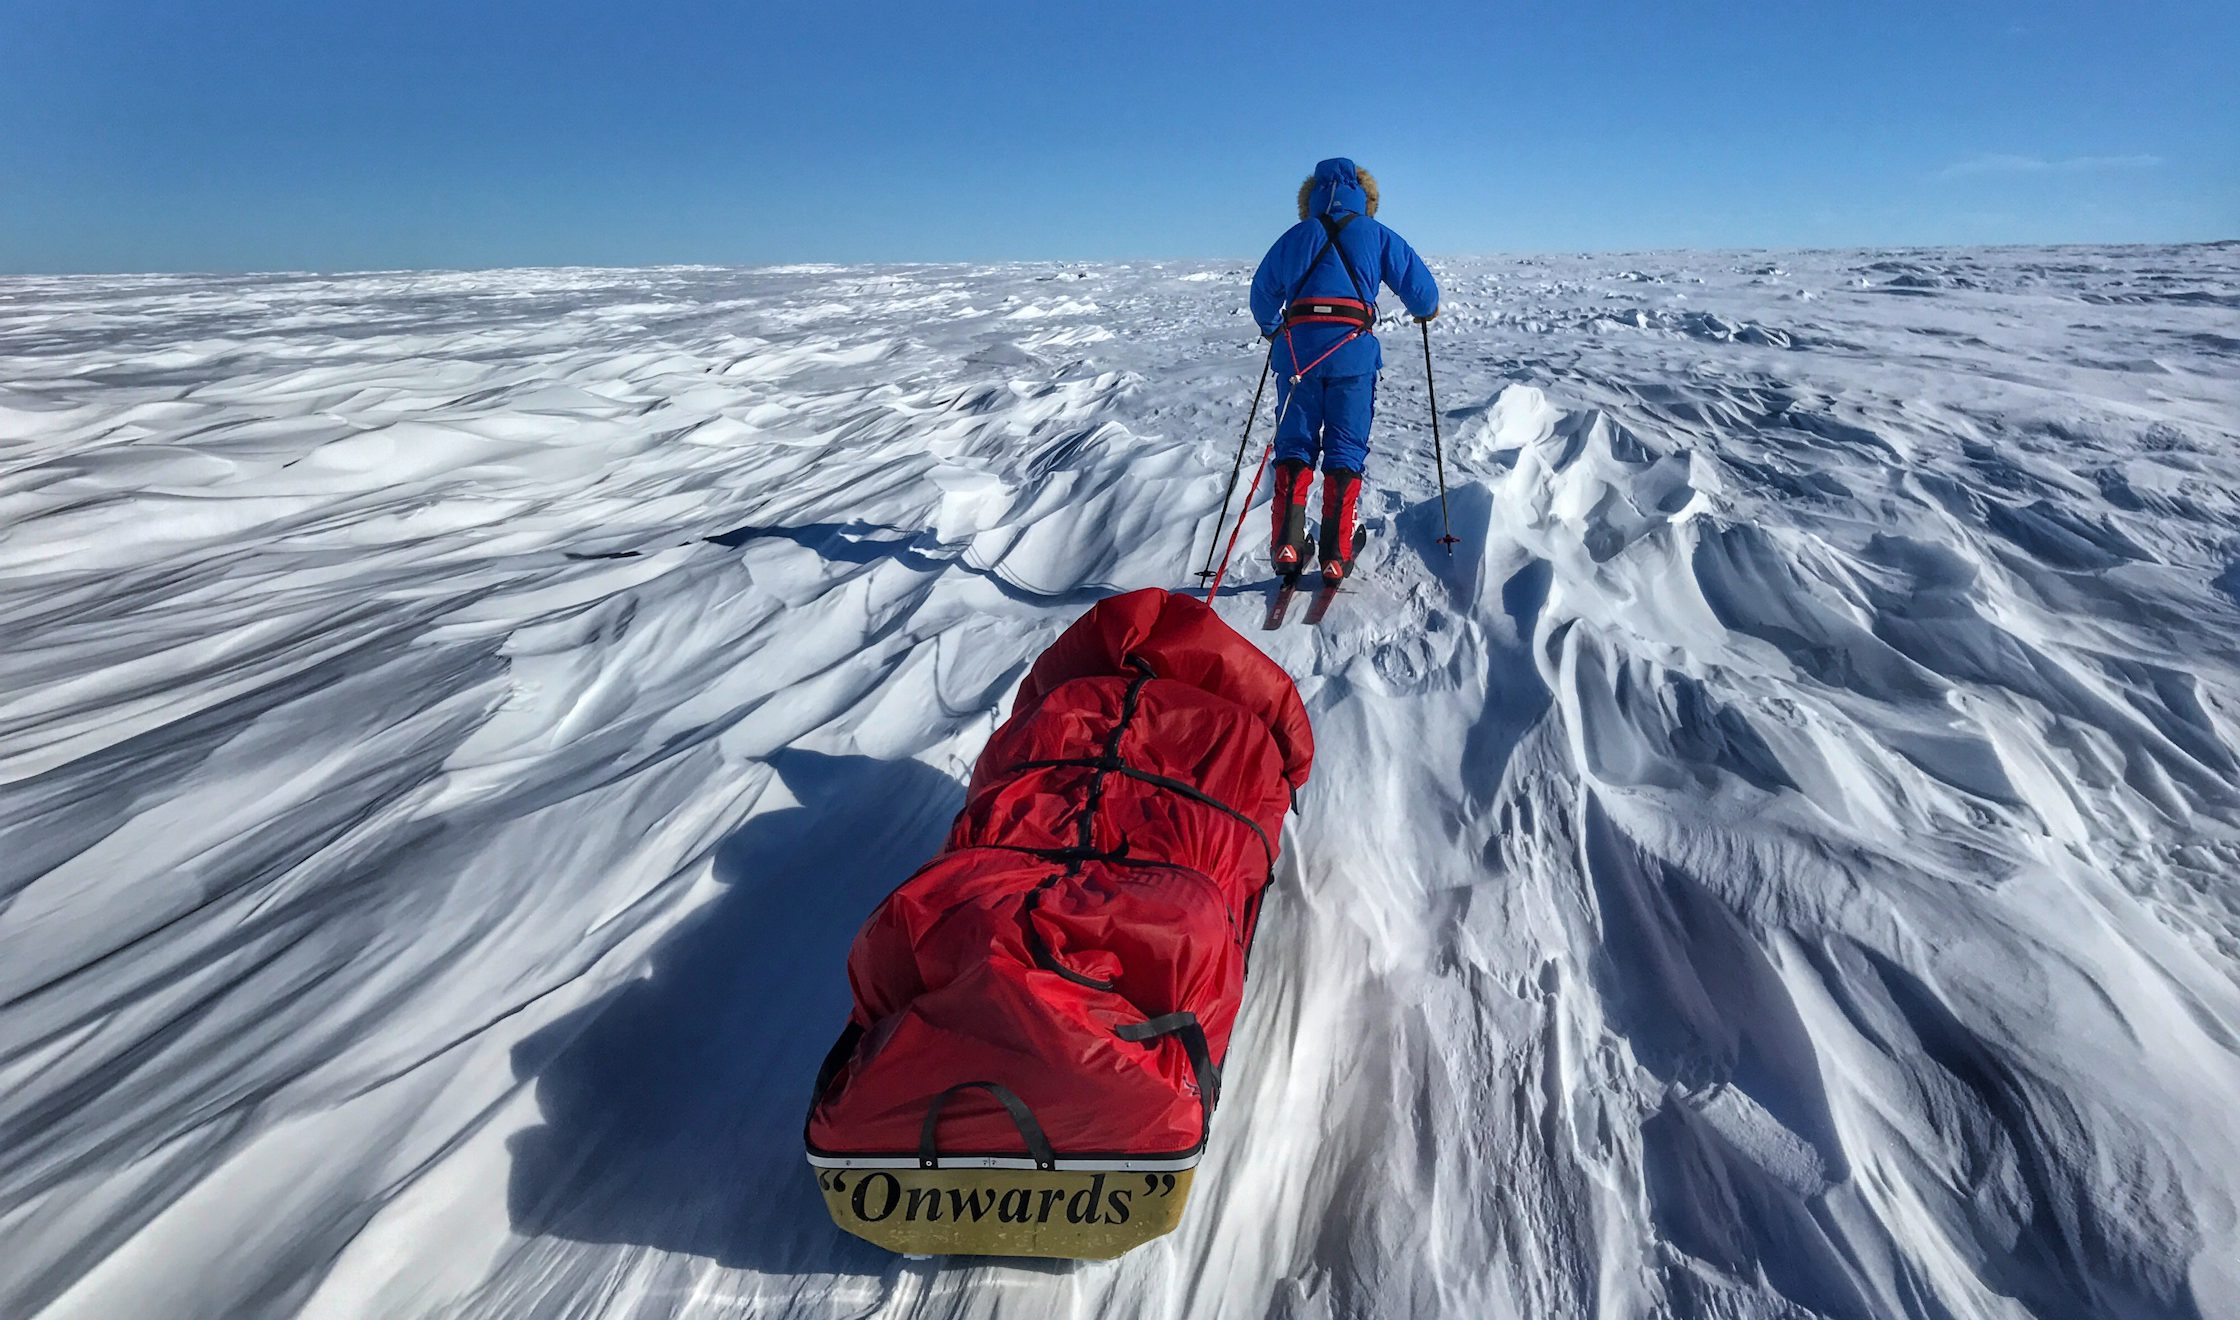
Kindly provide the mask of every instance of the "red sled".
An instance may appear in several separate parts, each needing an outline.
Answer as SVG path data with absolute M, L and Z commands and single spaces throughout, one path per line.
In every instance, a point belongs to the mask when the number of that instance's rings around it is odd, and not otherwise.
M 1306 713 L 1290 677 L 1198 600 L 1153 589 L 1104 600 L 1075 623 L 1037 661 L 976 765 L 966 802 L 939 854 L 887 896 L 858 933 L 847 963 L 855 1006 L 818 1079 L 806 1129 L 807 1153 L 836 1224 L 868 1240 L 908 1254 L 985 1254 L 1107 1258 L 1173 1229 L 1179 1218 L 1214 1112 L 1262 899 L 1273 875 L 1282 821 L 1308 776 L 1314 747 Z

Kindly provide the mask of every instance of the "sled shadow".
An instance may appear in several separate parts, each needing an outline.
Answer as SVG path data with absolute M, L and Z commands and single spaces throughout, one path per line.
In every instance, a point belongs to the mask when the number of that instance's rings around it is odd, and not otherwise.
M 534 1079 L 543 1123 L 510 1139 L 509 1215 L 517 1233 L 690 1254 L 767 1273 L 881 1274 L 895 1258 L 834 1228 L 803 1158 L 802 1127 L 814 1075 L 849 1011 L 844 959 L 853 936 L 876 902 L 934 852 L 962 799 L 962 785 L 920 763 L 787 750 L 771 758 L 779 777 L 800 805 L 753 816 L 717 845 L 714 872 L 725 889 L 653 949 L 649 973 L 524 1040 L 513 1052 L 516 1076 Z

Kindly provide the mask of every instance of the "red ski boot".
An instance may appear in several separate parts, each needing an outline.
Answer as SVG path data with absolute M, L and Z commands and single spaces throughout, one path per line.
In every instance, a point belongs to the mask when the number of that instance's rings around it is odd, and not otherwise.
M 1281 576 L 1294 577 L 1304 571 L 1309 544 L 1304 520 L 1314 471 L 1308 464 L 1295 460 L 1286 460 L 1276 464 L 1274 500 L 1272 507 L 1272 542 L 1271 557 L 1274 568 Z
M 1358 523 L 1358 506 L 1362 485 L 1361 473 L 1337 468 L 1323 472 L 1323 502 L 1319 549 L 1323 582 L 1334 587 L 1349 576 L 1362 539 Z

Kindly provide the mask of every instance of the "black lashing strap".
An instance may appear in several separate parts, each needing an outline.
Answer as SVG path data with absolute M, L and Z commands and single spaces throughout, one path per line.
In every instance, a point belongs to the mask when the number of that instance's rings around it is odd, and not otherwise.
M 1220 1088 L 1220 1074 L 1211 1057 L 1209 1044 L 1201 1025 L 1193 1012 L 1185 1010 L 1170 1013 L 1141 1022 L 1114 1027 L 1114 1034 L 1122 1040 L 1133 1042 L 1148 1042 L 1164 1036 L 1174 1035 L 1184 1047 L 1196 1076 L 1201 1101 L 1204 1129 L 1209 1129 Z
M 965 845 L 965 849 L 987 849 L 1018 853 L 1069 867 L 1069 873 L 1081 864 L 1090 862 L 1141 867 L 1165 867 L 1171 864 L 1133 856 L 1124 837 L 1120 844 L 1111 849 L 1055 848 L 988 842 L 979 842 Z
M 1102 805 L 1105 774 L 1120 765 L 1118 747 L 1134 717 L 1143 688 L 1155 675 L 1151 665 L 1140 657 L 1130 655 L 1127 662 L 1138 672 L 1127 688 L 1120 713 L 1107 740 L 1102 756 L 1081 762 L 1095 767 L 1077 823 L 1077 843 L 1068 849 L 1036 849 L 1005 845 L 993 845 L 1034 855 L 1066 867 L 1063 873 L 1047 877 L 1023 898 L 1019 914 L 1024 940 L 1034 963 L 1072 983 L 1099 990 L 1112 990 L 1115 983 L 1080 973 L 1057 959 L 1034 918 L 1043 894 L 1065 876 L 1078 873 L 1083 864 L 1092 861 L 1121 861 L 1127 854 L 1125 839 L 1114 849 L 1102 850 L 1095 847 L 1095 824 Z
M 1050 758 L 1018 762 L 1012 769 L 1085 768 L 1093 771 L 1079 825 L 1077 847 L 1070 849 L 1016 849 L 1066 864 L 1071 872 L 1084 861 L 1118 860 L 1126 856 L 1125 841 L 1117 849 L 1105 851 L 1094 848 L 1094 821 L 1102 805 L 1104 776 L 1114 773 L 1166 790 L 1224 813 L 1251 829 L 1262 847 L 1272 882 L 1278 851 L 1260 823 L 1229 804 L 1184 781 L 1135 767 L 1121 756 L 1120 745 L 1136 713 L 1143 687 L 1156 675 L 1147 661 L 1131 655 L 1127 662 L 1139 671 L 1124 696 L 1122 710 L 1100 755 L 1093 757 Z
M 1125 837 L 1114 848 L 1102 849 L 1095 845 L 1095 826 L 1103 801 L 1105 775 L 1130 770 L 1119 754 L 1119 746 L 1137 710 L 1143 687 L 1156 676 L 1150 664 L 1139 656 L 1130 655 L 1126 662 L 1138 671 L 1125 693 L 1120 713 L 1099 756 L 1022 762 L 1011 768 L 1020 770 L 1069 766 L 1093 769 L 1076 825 L 1076 843 L 1070 847 L 1040 847 L 984 842 L 970 846 L 1019 852 L 1066 866 L 1066 874 L 1076 874 L 1084 863 L 1097 862 L 1148 865 L 1156 864 L 1129 858 Z M 1050 881 L 1037 888 L 1048 888 Z
M 812 1110 L 822 1099 L 834 1079 L 851 1058 L 857 1045 L 864 1033 L 864 1028 L 851 1018 L 820 1065 L 812 1096 Z
M 1135 767 L 1109 754 L 1105 757 L 1057 758 L 1019 762 L 1014 768 L 1022 770 L 1049 768 L 1091 768 L 1103 772 L 1116 773 L 1169 791 L 1229 815 L 1252 830 L 1262 847 L 1272 874 L 1277 852 L 1261 825 L 1243 812 L 1186 782 Z M 1082 855 L 1094 860 L 1105 860 L 1110 855 L 1074 852 L 1068 855 Z M 1043 850 L 1045 855 L 1055 850 Z
M 1156 676 L 1151 665 L 1139 656 L 1130 655 L 1126 661 L 1138 671 L 1125 693 L 1120 714 L 1111 731 L 1090 783 L 1079 823 L 1078 847 L 1086 851 L 1093 848 L 1096 817 L 1101 808 L 1105 775 L 1111 766 L 1121 763 L 1120 746 L 1136 714 L 1144 687 Z
M 1109 991 L 1116 988 L 1116 982 L 1092 977 L 1077 971 L 1059 960 L 1049 946 L 1034 918 L 1034 914 L 1044 893 L 1059 880 L 1063 878 L 1062 874 L 1048 877 L 1022 900 L 1021 915 L 1027 947 L 1036 964 L 1068 981 L 1088 988 Z
M 1014 1092 L 998 1083 L 986 1081 L 972 1081 L 951 1086 L 936 1096 L 930 1104 L 921 1127 L 918 1155 L 920 1168 L 938 1169 L 937 1130 L 940 1116 L 948 1101 L 960 1092 L 975 1089 L 985 1090 L 1001 1104 L 1010 1116 L 1037 1168 L 1047 1171 L 1055 1168 L 1056 1156 L 1041 1126 L 1025 1103 Z

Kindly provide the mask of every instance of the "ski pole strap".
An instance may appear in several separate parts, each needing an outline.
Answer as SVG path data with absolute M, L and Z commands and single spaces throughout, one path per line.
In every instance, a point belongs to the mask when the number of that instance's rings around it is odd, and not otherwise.
M 918 1155 L 921 1169 L 938 1168 L 937 1129 L 940 1116 L 948 1101 L 960 1092 L 973 1089 L 985 1090 L 1001 1104 L 1010 1116 L 1037 1168 L 1047 1171 L 1055 1168 L 1055 1154 L 1041 1126 L 1025 1103 L 1009 1089 L 995 1082 L 973 1081 L 951 1086 L 934 1098 L 922 1123 Z
M 1210 1122 L 1220 1091 L 1220 1072 L 1212 1060 L 1209 1043 L 1201 1025 L 1192 1011 L 1178 1011 L 1136 1023 L 1113 1027 L 1114 1034 L 1126 1042 L 1147 1042 L 1168 1035 L 1175 1036 L 1184 1047 L 1197 1081 L 1203 1116 L 1201 1141 Z

